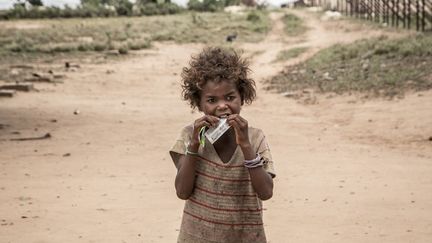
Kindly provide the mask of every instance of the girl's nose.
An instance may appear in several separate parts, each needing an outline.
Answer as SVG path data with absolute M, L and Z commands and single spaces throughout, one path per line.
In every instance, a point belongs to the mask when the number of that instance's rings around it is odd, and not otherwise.
M 227 108 L 228 107 L 225 101 L 220 101 L 217 106 L 218 111 L 219 110 L 223 110 Z

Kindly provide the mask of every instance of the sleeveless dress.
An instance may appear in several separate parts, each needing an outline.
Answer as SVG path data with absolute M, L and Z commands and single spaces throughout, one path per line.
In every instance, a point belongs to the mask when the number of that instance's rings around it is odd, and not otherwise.
M 208 243 L 212 242 L 229 243 L 266 243 L 266 238 L 263 225 L 262 215 L 263 209 L 261 200 L 257 196 L 252 186 L 248 170 L 243 166 L 244 160 L 243 153 L 238 145 L 230 160 L 226 163 L 222 162 L 212 144 L 207 140 L 204 146 L 200 146 L 196 170 L 196 177 L 194 191 L 190 197 L 185 203 L 178 243 Z M 264 169 L 273 177 L 275 176 L 271 154 L 263 132 L 259 129 L 249 127 L 249 138 L 255 152 L 260 154 L 264 161 Z M 179 138 L 170 151 L 171 156 L 175 164 L 177 164 L 175 153 L 184 155 L 192 133 L 192 125 L 183 129 Z

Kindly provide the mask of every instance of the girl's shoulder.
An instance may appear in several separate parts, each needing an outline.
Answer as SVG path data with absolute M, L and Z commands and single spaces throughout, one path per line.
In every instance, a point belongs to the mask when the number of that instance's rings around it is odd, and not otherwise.
M 265 137 L 264 133 L 260 128 L 250 127 L 248 129 L 250 141 L 253 143 L 262 141 Z
M 247 128 L 249 129 L 249 135 L 256 136 L 260 135 L 264 135 L 263 131 L 262 130 L 262 129 L 254 127 L 249 126 L 251 127 Z
M 192 133 L 193 129 L 193 124 L 191 124 L 184 126 L 182 129 L 182 134 L 183 132 L 186 133 Z

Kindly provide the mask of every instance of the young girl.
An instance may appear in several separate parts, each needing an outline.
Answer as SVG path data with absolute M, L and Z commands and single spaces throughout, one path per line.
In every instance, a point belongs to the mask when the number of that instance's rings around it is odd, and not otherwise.
M 271 154 L 264 135 L 262 131 L 248 126 L 247 120 L 240 115 L 241 108 L 244 103 L 250 104 L 255 98 L 255 82 L 248 77 L 249 68 L 247 62 L 234 52 L 229 51 L 218 48 L 206 48 L 197 56 L 192 58 L 189 68 L 184 68 L 182 74 L 183 98 L 189 102 L 192 108 L 198 108 L 204 115 L 183 129 L 179 138 L 171 150 L 170 154 L 178 170 L 175 180 L 175 186 L 178 197 L 186 200 L 178 242 L 196 243 L 203 242 L 240 243 L 240 242 L 257 243 L 266 242 L 262 218 L 262 205 L 261 200 L 266 200 L 272 197 L 274 172 Z M 213 144 L 202 135 L 203 130 L 217 126 L 221 119 L 225 119 L 230 128 L 217 140 Z

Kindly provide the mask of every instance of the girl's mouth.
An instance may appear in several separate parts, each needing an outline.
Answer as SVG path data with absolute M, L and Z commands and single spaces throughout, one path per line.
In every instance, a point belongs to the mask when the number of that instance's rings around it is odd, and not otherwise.
M 228 118 L 229 114 L 224 114 L 218 117 L 221 119 L 225 119 Z

